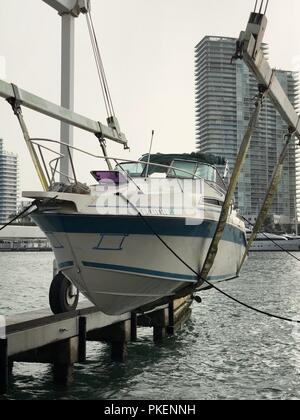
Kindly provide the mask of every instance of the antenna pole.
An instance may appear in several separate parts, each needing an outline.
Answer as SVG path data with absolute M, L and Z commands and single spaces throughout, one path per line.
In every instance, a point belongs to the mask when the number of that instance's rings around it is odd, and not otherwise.
M 153 143 L 155 132 L 156 131 L 152 130 L 152 135 L 150 144 L 150 148 L 148 158 L 147 167 L 145 177 L 148 178 L 149 172 L 149 168 L 151 159 L 151 155 Z

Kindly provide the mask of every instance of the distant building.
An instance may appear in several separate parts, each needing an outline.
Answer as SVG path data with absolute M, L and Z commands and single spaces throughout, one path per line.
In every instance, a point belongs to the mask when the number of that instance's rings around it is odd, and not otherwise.
M 7 222 L 11 215 L 17 214 L 18 188 L 18 157 L 13 154 L 5 152 L 3 146 L 3 141 L 4 140 L 0 139 L 0 224 L 3 224 Z
M 233 168 L 240 145 L 254 107 L 254 98 L 257 93 L 257 82 L 245 63 L 240 60 L 231 65 L 231 58 L 235 51 L 236 39 L 232 38 L 206 36 L 196 47 L 195 51 L 196 103 L 196 113 L 197 147 L 200 151 L 224 156 Z M 266 190 L 283 146 L 283 136 L 287 131 L 287 127 L 270 101 L 266 100 L 260 116 L 259 123 L 252 139 L 250 152 L 241 175 L 236 196 L 237 206 L 242 214 L 254 223 L 264 198 Z M 282 224 L 293 224 L 295 217 L 296 187 L 296 169 L 295 146 L 293 143 L 285 163 L 282 181 L 270 213 Z M 297 106 L 297 94 L 298 82 L 295 73 L 286 71 L 277 71 L 277 75 L 291 102 Z M 268 46 L 264 45 L 265 54 L 268 55 Z

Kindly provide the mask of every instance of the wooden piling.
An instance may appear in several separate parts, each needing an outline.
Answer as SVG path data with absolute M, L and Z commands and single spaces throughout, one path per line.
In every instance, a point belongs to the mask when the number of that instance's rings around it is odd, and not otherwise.
M 9 375 L 10 377 L 13 373 L 14 366 L 14 362 L 10 360 L 8 362 L 8 367 Z
M 167 307 L 166 309 L 162 309 L 152 314 L 153 335 L 153 339 L 155 343 L 162 341 L 168 334 L 167 335 L 167 330 L 169 323 L 169 310 Z
M 132 314 L 131 312 L 131 340 L 132 342 L 136 342 L 137 340 L 137 324 L 138 326 L 137 319 L 137 315 L 134 311 Z
M 88 334 L 88 340 L 93 341 L 108 342 L 111 346 L 111 357 L 113 361 L 124 362 L 127 358 L 128 354 L 127 349 L 127 344 L 131 339 L 131 319 L 124 321 L 105 327 L 100 330 L 93 331 L 92 333 Z
M 53 380 L 55 384 L 61 386 L 66 387 L 70 385 L 74 382 L 74 366 L 72 365 L 66 364 L 62 364 L 54 363 L 53 368 L 52 366 L 53 376 Z
M 3 395 L 7 393 L 8 387 L 9 373 L 8 352 L 8 343 L 7 339 L 0 339 L 0 395 Z
M 53 378 L 55 383 L 63 386 L 67 386 L 73 383 L 74 377 L 74 364 L 78 362 L 79 358 L 78 356 L 79 354 L 79 341 L 78 337 L 75 337 L 55 344 L 55 352 L 53 355 Z
M 167 332 L 169 336 L 173 336 L 175 333 L 175 329 L 174 324 L 175 326 L 174 317 L 174 301 L 172 298 L 169 303 L 168 310 L 168 315 L 169 321 L 167 329 Z
M 86 361 L 86 351 L 87 331 L 87 321 L 86 317 L 80 317 L 79 320 L 79 334 L 78 353 L 78 359 L 79 363 L 85 363 Z
M 42 310 L 24 314 L 15 315 L 7 318 L 7 332 L 6 339 L 0 339 L 0 394 L 6 394 L 8 390 L 9 375 L 12 371 L 14 362 L 33 363 L 45 363 L 53 365 L 53 377 L 56 384 L 65 386 L 71 384 L 74 379 L 74 364 L 86 362 L 86 341 L 108 342 L 111 347 L 111 357 L 113 361 L 124 362 L 128 354 L 128 342 L 137 340 L 137 327 L 140 326 L 153 328 L 153 338 L 155 343 L 159 343 L 166 337 L 175 333 L 191 315 L 190 302 L 190 297 L 172 300 L 170 302 L 143 314 L 129 313 L 117 316 L 111 316 L 101 313 L 97 309 L 86 304 L 82 304 L 80 309 L 72 313 L 53 315 L 49 314 L 49 310 Z

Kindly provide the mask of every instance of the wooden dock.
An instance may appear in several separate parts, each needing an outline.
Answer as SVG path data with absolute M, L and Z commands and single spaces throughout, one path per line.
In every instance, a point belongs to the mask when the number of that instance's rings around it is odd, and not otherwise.
M 0 395 L 5 395 L 8 391 L 9 378 L 13 371 L 14 362 L 35 363 L 45 363 L 53 365 L 53 378 L 55 383 L 61 385 L 69 385 L 73 379 L 74 367 L 75 363 L 84 363 L 86 359 L 86 341 L 104 342 L 111 343 L 111 360 L 123 362 L 127 356 L 127 343 L 137 341 L 138 335 L 138 326 L 153 328 L 153 338 L 156 343 L 173 334 L 191 317 L 191 296 L 170 302 L 144 314 L 129 313 L 119 316 L 107 316 L 88 304 L 83 303 L 76 312 L 59 315 L 52 315 L 50 310 L 37 311 L 11 316 L 6 319 L 6 336 L 0 340 Z

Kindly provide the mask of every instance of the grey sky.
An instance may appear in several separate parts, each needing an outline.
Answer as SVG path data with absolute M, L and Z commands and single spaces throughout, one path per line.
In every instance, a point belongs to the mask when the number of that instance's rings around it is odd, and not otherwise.
M 110 154 L 134 159 L 147 152 L 152 128 L 156 130 L 154 152 L 192 152 L 195 146 L 194 81 L 194 46 L 206 35 L 218 35 L 238 37 L 240 31 L 244 29 L 255 0 L 92 0 L 93 16 L 116 111 L 122 129 L 127 135 L 132 149 L 131 153 L 123 151 L 120 146 L 112 145 L 109 149 Z M 59 102 L 60 94 L 60 20 L 56 12 L 40 0 L 0 0 L 0 56 L 4 56 L 6 61 L 7 80 L 55 102 Z M 270 60 L 273 67 L 294 70 L 300 67 L 300 5 L 299 0 L 270 0 L 268 16 L 269 24 L 265 40 L 270 44 Z M 77 19 L 76 38 L 76 111 L 92 118 L 105 122 L 105 113 L 87 31 L 85 17 Z M 8 105 L 1 100 L 0 107 L 0 136 L 5 139 L 6 149 L 19 154 L 21 166 L 21 190 L 41 189 L 16 121 Z M 32 136 L 59 138 L 59 125 L 30 112 L 26 112 Z M 98 153 L 98 144 L 93 136 L 76 129 L 75 136 L 76 145 Z M 97 161 L 79 160 L 81 180 L 90 182 L 89 170 L 98 168 Z

